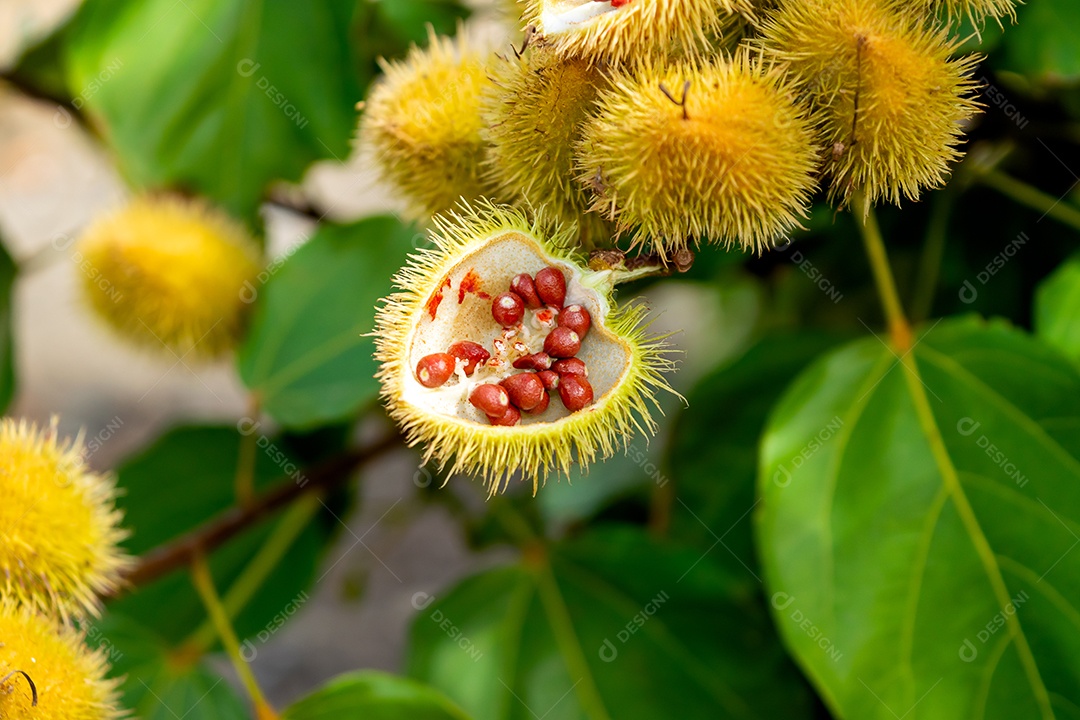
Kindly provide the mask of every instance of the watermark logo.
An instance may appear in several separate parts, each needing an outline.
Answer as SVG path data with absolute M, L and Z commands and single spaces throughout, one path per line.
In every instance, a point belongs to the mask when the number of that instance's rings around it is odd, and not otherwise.
M 785 488 L 791 484 L 792 478 L 792 471 L 799 469 L 808 461 L 843 427 L 844 423 L 840 416 L 836 416 L 803 447 L 793 458 L 779 466 L 773 475 L 773 481 L 778 487 Z
M 625 626 L 616 633 L 617 645 L 609 638 L 605 638 L 598 651 L 598 655 L 603 662 L 610 663 L 617 659 L 619 652 L 619 647 L 626 644 L 656 613 L 670 598 L 666 591 L 662 591 L 648 602 Z
M 1001 629 L 1006 625 L 1008 618 L 1015 614 L 1020 606 L 1027 602 L 1029 597 L 1025 591 L 1021 591 L 981 629 L 976 634 L 977 645 L 969 638 L 965 638 L 959 649 L 958 654 L 961 660 L 968 663 L 972 662 L 979 656 L 979 648 L 983 645 Z
M 832 282 L 798 249 L 790 254 L 790 259 L 800 271 L 832 301 L 834 305 L 842 301 L 844 296 Z M 774 249 L 779 252 L 785 252 L 793 243 L 793 239 L 789 237 Z
M 110 281 L 103 276 L 98 268 L 77 249 L 68 252 L 75 241 L 75 237 L 62 233 L 58 233 L 52 237 L 51 242 L 52 247 L 59 252 L 67 252 L 69 257 L 79 270 L 110 300 L 115 304 L 120 303 L 125 296 Z
M 79 622 L 85 633 L 85 640 L 90 647 L 94 647 L 101 653 L 107 657 L 110 664 L 116 664 L 124 657 L 124 653 L 118 649 L 112 641 L 104 635 L 100 628 L 92 623 Z
M 1001 449 L 996 446 L 985 434 L 980 433 L 975 442 L 978 447 L 983 450 L 993 463 L 1001 469 L 1011 479 L 1015 482 L 1018 487 L 1023 488 L 1028 482 L 1028 478 L 1022 474 Z M 957 424 L 957 430 L 960 435 L 967 437 L 973 437 L 982 424 L 969 417 L 964 417 Z
M 114 58 L 86 83 L 80 92 L 72 100 L 71 105 L 77 110 L 81 110 L 89 99 L 98 93 L 105 84 L 115 76 L 123 66 L 123 61 L 118 58 Z M 61 129 L 65 129 L 71 125 L 73 121 L 71 113 L 64 106 L 58 106 L 54 118 L 54 124 Z
M 461 649 L 475 662 L 483 658 L 483 653 L 445 614 L 441 609 L 437 608 L 428 614 L 429 619 L 434 623 Z M 417 610 L 426 610 L 436 599 L 434 595 L 422 591 L 414 594 L 411 601 L 412 606 Z
M 978 288 L 986 285 L 1019 251 L 1030 239 L 1026 233 L 1022 232 L 990 261 L 976 276 L 978 287 L 969 280 L 965 280 L 958 294 L 959 299 L 967 305 L 975 302 L 979 294 Z
M 984 94 L 990 105 L 1001 111 L 1003 115 L 1013 121 L 1020 130 L 1025 130 L 1029 123 L 1029 120 L 1019 112 L 1019 110 L 999 88 L 993 84 L 985 77 L 981 77 L 979 81 L 983 86 Z
M 642 450 L 638 445 L 631 445 L 627 450 L 627 456 L 633 460 L 646 474 L 650 478 L 661 488 L 668 484 L 669 478 L 663 473 L 659 469 L 646 450 Z
M 300 468 L 292 461 L 287 453 L 273 442 L 266 434 L 260 434 L 256 441 L 256 445 L 283 473 L 294 481 L 298 487 L 304 488 L 310 480 L 302 473 Z M 241 435 L 248 437 L 258 432 L 262 423 L 249 417 L 243 417 L 237 423 L 236 428 Z
M 258 647 L 270 640 L 302 606 L 306 604 L 309 599 L 308 593 L 302 591 L 279 611 L 253 638 L 246 639 L 240 649 L 241 656 L 246 662 L 251 663 L 258 657 Z
M 267 77 L 260 74 L 256 79 L 256 85 L 276 107 L 280 109 L 287 118 L 293 121 L 297 128 L 303 129 L 308 125 L 309 121 Z M 237 72 L 241 77 L 250 78 L 256 74 L 261 67 L 261 64 L 246 57 L 238 62 L 236 68 Z
M 258 273 L 253 282 L 246 280 L 241 288 L 239 298 L 244 304 L 253 304 L 259 297 L 259 288 L 266 284 L 284 265 L 289 258 L 307 241 L 306 237 L 274 259 Z
M 786 614 L 795 624 L 802 631 L 834 662 L 838 662 L 843 655 L 835 645 L 813 621 L 804 614 L 802 610 L 794 606 L 796 600 L 795 596 L 785 592 L 775 592 L 770 601 L 776 610 Z

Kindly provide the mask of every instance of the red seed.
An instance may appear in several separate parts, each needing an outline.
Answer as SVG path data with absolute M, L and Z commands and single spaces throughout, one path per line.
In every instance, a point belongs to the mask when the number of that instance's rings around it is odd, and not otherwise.
M 588 311 L 583 307 L 577 304 L 568 306 L 562 310 L 558 317 L 558 325 L 570 328 L 575 331 L 583 341 L 591 326 L 591 317 Z
M 564 406 L 572 412 L 580 410 L 593 402 L 594 396 L 593 389 L 588 380 L 579 375 L 565 375 L 560 377 L 559 394 Z
M 515 325 L 521 321 L 524 315 L 524 302 L 520 296 L 512 292 L 507 292 L 498 296 L 493 300 L 492 307 L 492 314 L 497 323 L 505 327 L 510 327 Z
M 506 390 L 514 406 L 526 411 L 531 410 L 540 404 L 546 394 L 542 381 L 532 373 L 520 373 L 509 376 L 500 383 Z
M 506 414 L 510 406 L 510 399 L 506 390 L 498 384 L 486 383 L 475 387 L 469 397 L 469 402 L 490 417 L 501 417 Z
M 550 368 L 561 376 L 566 375 L 578 375 L 582 377 L 588 377 L 588 371 L 584 361 L 578 358 L 574 357 L 556 361 Z
M 522 298 L 526 307 L 533 309 L 537 309 L 541 307 L 542 303 L 537 292 L 536 286 L 532 277 L 525 272 L 514 277 L 511 283 L 510 289 Z
M 452 344 L 448 349 L 448 353 L 454 357 L 465 361 L 464 371 L 467 376 L 471 376 L 474 372 L 477 366 L 486 362 L 490 358 L 490 354 L 484 347 L 477 343 L 469 341 L 463 341 Z
M 431 388 L 439 387 L 446 383 L 453 374 L 456 368 L 456 362 L 454 357 L 447 353 L 437 353 L 422 357 L 417 366 L 416 375 L 420 383 L 426 387 Z
M 561 308 L 565 300 L 566 290 L 566 281 L 562 272 L 554 267 L 547 267 L 537 273 L 535 281 L 536 290 L 540 298 L 544 303 Z
M 512 363 L 513 367 L 517 369 L 536 370 L 538 371 L 550 369 L 553 363 L 552 359 L 547 353 L 539 352 L 522 357 Z
M 541 381 L 547 390 L 553 390 L 558 388 L 559 384 L 559 375 L 555 372 L 551 370 L 537 372 L 537 376 Z
M 550 398 L 547 392 L 544 392 L 541 402 L 531 410 L 527 411 L 530 414 L 535 415 L 540 414 L 547 410 L 550 403 Z
M 577 354 L 581 346 L 580 338 L 577 333 L 566 327 L 555 327 L 544 340 L 544 351 L 549 355 L 556 358 L 570 358 Z
M 520 421 L 521 413 L 517 408 L 511 405 L 502 417 L 498 417 L 488 416 L 488 419 L 491 424 L 495 426 L 514 426 Z

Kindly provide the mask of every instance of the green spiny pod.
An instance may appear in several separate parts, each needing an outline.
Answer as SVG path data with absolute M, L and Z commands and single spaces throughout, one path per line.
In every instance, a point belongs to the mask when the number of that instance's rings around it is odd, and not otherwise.
M 582 59 L 563 59 L 550 51 L 538 48 L 521 57 L 511 57 L 495 65 L 495 83 L 485 102 L 485 116 L 490 147 L 485 167 L 491 183 L 498 188 L 498 198 L 545 209 L 562 223 L 578 225 L 584 246 L 610 238 L 614 227 L 597 214 L 588 212 L 592 199 L 592 186 L 578 181 L 573 147 L 580 141 L 583 126 L 595 110 L 597 97 L 607 83 L 605 70 Z
M 739 13 L 751 14 L 753 5 L 748 0 L 524 0 L 524 22 L 534 27 L 541 37 L 560 55 L 613 64 L 678 56 L 697 57 L 706 52 L 718 37 L 722 37 L 739 25 Z
M 888 201 L 898 204 L 902 198 L 918 199 L 923 189 L 942 186 L 953 162 L 959 159 L 963 125 L 979 108 L 971 97 L 975 85 L 970 76 L 977 58 L 951 58 L 955 47 L 943 31 L 928 28 L 923 13 L 910 5 L 898 6 L 888 0 L 803 0 L 785 3 L 763 23 L 763 45 L 767 53 L 788 66 L 800 90 L 812 105 L 815 120 L 821 125 L 826 147 L 825 172 L 831 179 L 830 195 L 842 203 L 854 192 L 861 192 L 869 202 Z
M 976 27 L 982 25 L 988 17 L 1000 23 L 1005 18 L 1015 21 L 1017 4 L 1015 0 L 916 0 L 912 5 L 916 6 L 921 5 L 927 14 L 942 15 L 950 22 L 958 22 L 966 17 Z
M 403 193 L 414 218 L 425 219 L 454 207 L 461 199 L 470 200 L 485 196 L 488 189 L 481 177 L 481 164 L 485 150 L 480 99 L 489 82 L 487 69 L 490 56 L 462 31 L 455 39 L 438 37 L 431 30 L 429 46 L 424 49 L 414 47 L 403 62 L 380 62 L 385 75 L 374 86 L 363 108 L 360 130 L 360 144 L 373 149 L 383 178 Z
M 742 52 L 732 60 L 700 65 L 687 62 L 665 65 L 646 63 L 631 71 L 616 73 L 610 90 L 603 94 L 599 115 L 588 124 L 579 152 L 582 180 L 596 182 L 601 194 L 593 208 L 618 221 L 620 231 L 636 230 L 638 240 L 652 243 L 661 254 L 670 255 L 701 239 L 761 252 L 798 224 L 798 217 L 804 216 L 814 187 L 818 153 L 813 130 L 802 107 L 795 103 L 780 68 L 765 65 Z

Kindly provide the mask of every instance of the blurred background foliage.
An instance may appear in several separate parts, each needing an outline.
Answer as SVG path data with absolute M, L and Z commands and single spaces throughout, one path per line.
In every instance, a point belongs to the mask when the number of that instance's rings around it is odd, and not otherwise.
M 788 247 L 758 257 L 706 248 L 688 275 L 622 289 L 668 311 L 658 326 L 682 330 L 683 369 L 673 380 L 688 402 L 669 399 L 658 438 L 532 498 L 520 489 L 483 504 L 476 488 L 423 467 L 400 485 L 451 512 L 473 547 L 515 547 L 510 559 L 414 605 L 417 610 L 402 678 L 369 671 L 345 675 L 288 707 L 286 718 L 448 718 L 822 718 L 844 706 L 852 717 L 886 717 L 883 708 L 846 699 L 855 680 L 837 676 L 784 613 L 781 643 L 760 557 L 769 555 L 770 578 L 794 576 L 810 558 L 799 550 L 800 511 L 779 500 L 766 511 L 757 504 L 777 493 L 768 480 L 785 461 L 780 449 L 758 453 L 766 428 L 799 450 L 799 414 L 821 388 L 859 383 L 885 350 L 873 337 L 845 346 L 883 323 L 852 218 L 822 205 Z M 212 199 L 261 234 L 268 202 L 319 221 L 319 228 L 300 249 L 279 260 L 258 293 L 251 326 L 235 366 L 268 422 L 254 435 L 229 426 L 178 426 L 117 467 L 132 553 L 145 553 L 231 512 L 234 468 L 248 456 L 260 492 L 296 483 L 282 467 L 310 468 L 357 451 L 357 428 L 380 416 L 369 337 L 374 306 L 407 253 L 424 242 L 421 230 L 388 215 L 338 223 L 295 185 L 316 160 L 343 160 L 351 154 L 359 102 L 378 71 L 376 57 L 401 57 L 411 43 L 426 41 L 426 23 L 449 35 L 471 12 L 453 0 L 313 0 L 302 5 L 276 0 L 168 0 L 88 0 L 52 33 L 24 50 L 2 79 L 18 91 L 52 103 L 106 147 L 132 188 L 175 190 Z M 966 46 L 983 50 L 984 111 L 971 130 L 967 157 L 948 186 L 919 203 L 881 211 L 882 225 L 902 294 L 919 321 L 956 315 L 998 318 L 1014 329 L 952 319 L 925 351 L 958 356 L 977 346 L 990 356 L 982 382 L 1007 396 L 1021 414 L 996 428 L 1003 444 L 1053 416 L 1060 446 L 1076 454 L 1080 349 L 1080 176 L 1080 6 L 1073 0 L 1032 0 L 1005 33 L 990 25 Z M 129 706 L 144 718 L 166 718 L 197 701 L 199 718 L 242 718 L 249 712 L 231 683 L 220 683 L 217 640 L 184 570 L 175 568 L 111 603 L 92 636 L 108 645 Z M 347 484 L 330 483 L 285 509 L 276 508 L 214 550 L 209 564 L 242 639 L 254 649 L 293 599 L 311 590 L 356 496 Z M 20 374 L 13 366 L 9 295 L 19 268 L 5 251 L 0 256 L 0 402 L 10 402 Z M 852 474 L 885 473 L 873 456 L 916 459 L 925 452 L 901 433 L 856 438 Z M 1038 453 L 1027 468 L 1050 477 L 1043 490 L 1061 517 L 1080 518 L 1080 464 L 1041 468 Z M 1059 717 L 1078 717 L 1080 680 L 1040 652 L 1038 634 L 1061 628 L 1051 619 L 1036 623 L 1034 647 L 1043 674 L 1062 698 Z M 851 637 L 832 638 L 848 657 L 876 654 L 881 680 L 897 650 L 880 639 L 889 611 Z M 1035 538 L 1048 520 L 981 506 L 986 522 L 1011 523 Z M 926 603 L 954 604 L 956 584 L 928 583 Z M 951 677 L 939 697 L 966 696 L 974 679 Z M 1080 581 L 1071 558 L 1056 571 L 1070 588 Z M 972 398 L 947 397 L 943 426 Z M 957 464 L 979 461 L 971 446 L 955 449 Z M 921 489 L 896 478 L 896 502 Z M 278 450 L 275 455 L 250 449 L 256 435 Z M 840 570 L 872 575 L 864 557 Z M 880 407 L 885 428 L 907 414 Z M 1028 239 L 1003 261 L 1001 252 L 1018 236 Z M 899 372 L 873 397 L 891 393 Z M 1009 704 L 986 715 L 1009 718 Z

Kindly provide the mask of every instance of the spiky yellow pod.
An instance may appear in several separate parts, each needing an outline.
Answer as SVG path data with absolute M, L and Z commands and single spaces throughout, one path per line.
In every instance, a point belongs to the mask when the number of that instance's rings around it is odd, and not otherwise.
M 505 200 L 523 200 L 532 207 L 543 207 L 563 223 L 577 223 L 585 240 L 609 240 L 612 228 L 599 214 L 587 212 L 592 200 L 592 188 L 576 178 L 574 147 L 579 141 L 584 123 L 595 109 L 598 95 L 606 83 L 605 73 L 597 66 L 581 59 L 563 59 L 548 51 L 538 49 L 529 52 L 525 58 L 511 57 L 494 65 L 495 83 L 485 102 L 485 116 L 488 126 L 487 136 L 491 146 L 485 166 L 493 184 L 499 188 L 499 197 Z
M 392 417 L 402 425 L 411 444 L 426 445 L 425 459 L 483 479 L 493 494 L 515 473 L 533 484 L 533 491 L 553 472 L 566 474 L 575 460 L 584 466 L 627 445 L 635 429 L 654 430 L 648 406 L 657 390 L 668 388 L 661 372 L 671 367 L 661 340 L 645 338 L 640 305 L 615 309 L 609 300 L 611 273 L 585 270 L 562 247 L 576 234 L 573 228 L 546 235 L 541 222 L 532 223 L 515 211 L 486 204 L 438 219 L 432 236 L 437 248 L 414 255 L 394 280 L 402 291 L 388 298 L 377 313 L 375 333 L 383 396 Z M 489 387 L 520 371 L 512 363 L 549 345 L 555 316 L 550 307 L 524 313 L 533 320 L 503 327 L 493 319 L 493 304 L 519 274 L 536 275 L 539 290 L 542 271 L 565 278 L 565 305 L 562 312 L 584 308 L 591 316 L 592 327 L 582 338 L 576 360 L 586 367 L 592 396 L 572 410 L 575 398 L 562 395 L 572 382 L 560 375 L 562 384 L 537 414 L 523 413 L 512 427 L 492 424 L 472 401 L 477 386 Z M 472 341 L 492 351 L 470 374 L 461 360 L 449 382 L 423 383 L 431 378 L 418 372 L 426 358 L 462 341 Z
M 5 599 L 0 601 L 0 718 L 7 720 L 114 720 L 125 715 L 118 707 L 117 689 L 118 681 L 106 679 L 108 667 L 104 653 L 87 649 L 80 636 L 68 627 L 59 625 L 52 619 Z
M 949 21 L 957 21 L 967 17 L 976 28 L 988 18 L 1000 21 L 1005 18 L 1015 20 L 1017 4 L 1015 0 L 916 0 L 912 5 L 916 6 L 921 5 L 926 13 L 933 15 L 943 14 Z
M 795 104 L 779 70 L 765 66 L 741 52 L 733 61 L 699 66 L 687 63 L 659 66 L 648 64 L 614 79 L 613 88 L 602 96 L 599 115 L 587 125 L 580 151 L 581 180 L 597 185 L 601 194 L 594 208 L 616 219 L 621 230 L 637 229 L 639 239 L 651 242 L 663 253 L 675 252 L 700 239 L 740 246 L 759 252 L 798 224 L 810 200 L 818 154 L 814 133 L 803 109 Z
M 777 59 L 787 63 L 814 107 L 827 144 L 825 168 L 831 179 L 831 196 L 842 203 L 856 190 L 873 202 L 885 200 L 898 204 L 903 197 L 918 199 L 922 190 L 943 185 L 951 164 L 961 156 L 957 148 L 962 136 L 964 122 L 976 112 L 977 104 L 970 98 L 975 86 L 970 77 L 975 58 L 951 59 L 954 48 L 943 31 L 929 29 L 920 14 L 907 5 L 902 10 L 888 0 L 804 0 L 783 3 L 764 23 L 764 47 Z
M 88 228 L 79 242 L 85 294 L 96 314 L 126 338 L 158 352 L 168 348 L 179 357 L 216 358 L 234 347 L 241 337 L 249 304 L 245 300 L 259 269 L 257 247 L 239 224 L 199 201 L 166 196 L 139 197 L 127 207 L 97 220 Z
M 438 37 L 431 30 L 429 44 L 425 49 L 414 47 L 403 62 L 381 62 L 384 75 L 373 87 L 363 109 L 360 130 L 360 142 L 374 150 L 382 176 L 402 192 L 413 216 L 422 220 L 451 208 L 462 199 L 471 200 L 485 195 L 487 188 L 481 177 L 481 163 L 486 149 L 482 135 L 481 96 L 488 86 L 487 67 L 489 55 L 462 31 L 455 39 Z
M 618 0 L 614 2 L 599 2 L 595 0 L 525 0 L 524 23 L 536 28 L 543 40 L 563 56 L 584 58 L 592 62 L 620 64 L 626 61 L 699 54 L 740 21 L 738 13 L 751 13 L 753 4 L 747 0 Z
M 115 487 L 112 479 L 89 471 L 83 464 L 81 442 L 58 442 L 55 422 L 43 430 L 29 423 L 6 418 L 0 420 L 0 489 L 0 597 L 64 619 L 87 611 L 95 612 L 99 604 L 98 596 L 114 589 L 128 561 L 117 546 L 126 534 L 120 529 L 121 513 L 114 507 Z M 6 640 L 0 633 L 0 644 Z

